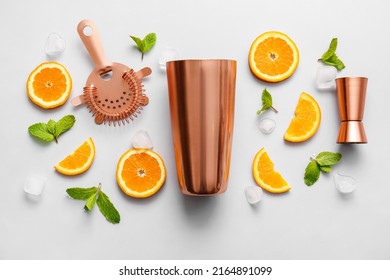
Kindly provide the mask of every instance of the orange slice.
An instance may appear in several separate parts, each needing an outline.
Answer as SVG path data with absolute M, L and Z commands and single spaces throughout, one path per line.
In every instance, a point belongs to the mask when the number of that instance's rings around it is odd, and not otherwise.
M 270 31 L 262 34 L 255 39 L 250 48 L 249 55 L 249 65 L 252 72 L 259 79 L 269 82 L 280 82 L 290 77 L 295 71 L 299 62 L 299 52 L 297 46 L 287 35 L 277 31 Z
M 72 87 L 72 80 L 70 74 L 64 66 L 56 62 L 46 62 L 41 64 L 32 71 L 29 76 L 26 85 L 27 93 L 32 102 L 43 108 L 55 108 L 65 103 L 69 97 Z
M 54 167 L 58 172 L 67 175 L 76 175 L 84 172 L 89 169 L 92 164 L 94 160 L 95 154 L 95 146 L 92 138 L 90 138 L 80 146 L 71 154 L 66 157 L 56 165 Z
M 252 170 L 253 176 L 257 184 L 263 188 L 263 189 L 272 193 L 283 193 L 289 191 L 291 188 L 281 175 L 281 174 L 274 170 L 274 164 L 269 157 L 265 149 L 261 148 L 257 153 L 253 161 Z
M 149 149 L 139 148 L 131 149 L 122 155 L 117 165 L 116 175 L 117 183 L 124 193 L 135 198 L 146 198 L 156 193 L 161 188 L 165 181 L 166 177 L 166 169 L 162 158 L 156 153 Z
M 317 131 L 319 127 L 321 120 L 321 112 L 320 108 L 318 104 L 314 98 L 308 94 L 303 92 L 300 96 L 298 103 L 295 109 L 295 115 L 285 133 L 284 138 L 286 141 L 293 142 L 302 142 L 308 139 L 314 135 Z

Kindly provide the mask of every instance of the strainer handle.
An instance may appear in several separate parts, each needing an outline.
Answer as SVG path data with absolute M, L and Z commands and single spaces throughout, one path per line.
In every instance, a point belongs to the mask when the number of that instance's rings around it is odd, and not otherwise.
M 104 53 L 96 27 L 94 23 L 90 20 L 83 20 L 78 24 L 77 29 L 78 33 L 86 48 L 90 56 L 95 64 L 97 69 L 98 69 L 100 74 L 102 74 L 110 70 L 112 63 L 107 61 L 105 58 Z
M 151 74 L 152 72 L 151 68 L 147 67 L 145 67 L 136 72 L 136 75 L 140 80 L 145 77 Z

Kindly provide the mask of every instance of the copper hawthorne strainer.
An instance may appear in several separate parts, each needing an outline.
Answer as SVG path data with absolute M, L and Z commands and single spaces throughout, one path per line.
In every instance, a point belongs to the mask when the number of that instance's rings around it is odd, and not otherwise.
M 93 22 L 89 20 L 83 20 L 78 25 L 77 30 L 91 58 L 95 64 L 95 69 L 91 72 L 83 89 L 83 94 L 72 99 L 72 105 L 77 106 L 84 104 L 88 107 L 95 118 L 96 124 L 124 124 L 135 118 L 148 103 L 149 99 L 144 93 L 143 86 L 140 79 L 151 74 L 152 70 L 148 67 L 143 68 L 137 72 L 125 65 L 119 63 L 109 62 L 105 58 L 102 46 L 95 26 Z

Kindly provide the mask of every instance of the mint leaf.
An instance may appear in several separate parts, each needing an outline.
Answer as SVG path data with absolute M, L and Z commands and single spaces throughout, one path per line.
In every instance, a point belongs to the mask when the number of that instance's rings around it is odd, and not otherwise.
M 322 60 L 326 60 L 330 58 L 334 53 L 335 55 L 335 52 L 337 48 L 338 40 L 337 38 L 333 38 L 331 42 L 328 50 L 323 54 L 321 58 Z
M 95 204 L 97 197 L 97 195 L 98 191 L 97 191 L 88 198 L 84 207 L 85 212 L 86 211 L 88 211 L 92 210 Z
M 316 156 L 315 161 L 321 166 L 329 166 L 333 165 L 337 163 L 341 160 L 342 156 L 340 153 L 326 152 L 321 152 Z
M 56 139 L 59 135 L 73 127 L 73 126 L 75 122 L 76 121 L 74 116 L 72 115 L 67 115 L 62 118 L 54 125 L 55 131 L 54 135 Z
M 135 42 L 138 49 L 142 54 L 141 56 L 141 60 L 143 60 L 144 54 L 150 50 L 155 44 L 157 39 L 156 33 L 149 33 L 143 38 L 145 39 L 141 39 L 137 37 L 133 36 L 130 35 L 130 38 Z
M 272 97 L 270 93 L 268 92 L 266 88 L 265 88 L 262 93 L 262 98 L 263 106 L 262 110 L 269 110 L 267 109 L 271 108 L 272 104 Z
M 101 192 L 100 192 L 96 202 L 97 202 L 98 207 L 101 212 L 110 223 L 116 224 L 120 222 L 120 214 L 111 202 L 107 195 L 105 193 Z
M 325 64 L 336 67 L 337 69 L 337 64 L 339 63 L 334 56 L 333 58 L 326 60 L 328 61 L 323 61 Z
M 316 161 L 311 161 L 307 166 L 305 170 L 304 181 L 307 186 L 312 186 L 318 179 L 320 175 L 320 168 L 317 163 Z
M 342 157 L 341 153 L 335 153 L 326 151 L 318 154 L 315 158 L 311 157 L 311 161 L 306 168 L 304 178 L 304 180 L 307 186 L 310 186 L 314 184 L 318 179 L 321 171 L 327 173 L 331 172 L 332 170 L 332 166 L 336 164 L 340 161 Z
M 49 120 L 49 122 L 47 124 L 47 129 L 50 134 L 54 135 L 55 133 L 55 125 L 57 123 L 53 120 Z
M 319 167 L 322 172 L 329 173 L 331 172 L 332 168 L 333 167 L 329 166 L 323 165 L 325 166 L 319 166 Z
M 131 36 L 130 34 L 131 39 L 133 39 L 133 40 L 136 44 L 137 47 L 142 53 L 144 49 L 143 45 L 143 43 L 142 39 L 138 38 L 139 37 Z
M 266 88 L 265 88 L 262 93 L 262 99 L 263 107 L 259 110 L 258 110 L 256 114 L 258 115 L 270 109 L 274 110 L 277 114 L 278 111 L 272 106 L 272 102 L 273 103 L 271 94 L 268 92 Z
M 333 66 L 337 68 L 337 70 L 341 70 L 345 68 L 345 64 L 340 60 L 336 54 L 336 51 L 338 43 L 337 38 L 333 38 L 330 44 L 329 48 L 322 56 L 320 60 L 325 64 Z
M 99 183 L 98 187 L 82 188 L 70 188 L 66 190 L 69 196 L 75 199 L 86 200 L 84 208 L 85 211 L 91 211 L 94 207 L 95 203 L 97 204 L 100 211 L 109 222 L 115 224 L 120 222 L 120 214 L 114 206 L 106 194 L 101 191 L 101 184 Z
M 49 120 L 47 124 L 45 123 L 37 123 L 32 125 L 28 128 L 29 134 L 47 142 L 50 142 L 54 140 L 58 143 L 58 136 L 64 132 L 68 130 L 74 125 L 75 121 L 75 117 L 72 115 L 67 115 L 62 118 L 57 122 L 53 120 Z
M 343 62 L 338 58 L 336 54 L 333 54 L 332 56 L 325 61 L 324 62 L 329 65 L 335 66 L 338 70 L 341 70 L 345 68 L 345 66 Z
M 40 139 L 47 142 L 54 140 L 54 136 L 48 131 L 48 125 L 44 123 L 37 123 L 32 125 L 28 128 L 29 134 Z
M 77 188 L 68 188 L 66 191 L 69 196 L 74 199 L 85 200 L 86 200 L 91 196 L 96 193 L 98 189 L 97 187 L 85 188 L 81 188 L 75 187 Z
M 143 40 L 143 52 L 145 53 L 149 51 L 154 45 L 156 42 L 156 40 L 157 38 L 155 33 L 148 33 Z

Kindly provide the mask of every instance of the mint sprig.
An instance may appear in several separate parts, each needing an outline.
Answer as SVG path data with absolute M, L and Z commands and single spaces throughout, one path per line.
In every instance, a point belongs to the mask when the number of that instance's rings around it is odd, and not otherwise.
M 319 179 L 321 171 L 327 173 L 331 172 L 332 168 L 332 166 L 336 164 L 340 161 L 342 157 L 341 153 L 337 153 L 329 152 L 325 151 L 327 152 L 322 152 L 318 154 L 315 158 L 312 158 L 312 160 L 307 166 L 305 170 L 304 181 L 307 186 L 311 186 Z
M 339 59 L 335 52 L 336 52 L 338 41 L 338 39 L 337 38 L 333 38 L 330 44 L 328 49 L 322 56 L 319 60 L 326 64 L 333 66 L 337 68 L 337 70 L 341 70 L 345 68 L 345 64 Z
M 142 54 L 141 56 L 141 60 L 143 60 L 144 54 L 147 52 L 155 45 L 156 41 L 157 38 L 155 33 L 148 33 L 143 39 L 133 36 L 130 35 L 131 39 L 135 42 L 138 49 Z
M 74 124 L 76 120 L 73 115 L 66 115 L 58 121 L 50 120 L 46 123 L 36 123 L 32 125 L 28 128 L 29 133 L 33 136 L 38 138 L 44 141 L 49 142 L 55 140 L 56 143 L 58 143 L 58 137 L 63 133 L 70 129 Z
M 120 222 L 120 214 L 114 206 L 107 195 L 101 190 L 101 184 L 99 183 L 98 187 L 94 186 L 89 188 L 68 188 L 66 191 L 69 196 L 74 199 L 82 200 L 86 200 L 84 208 L 85 211 L 91 211 L 96 203 L 100 211 L 107 220 L 112 223 L 116 224 Z
M 275 113 L 279 113 L 278 112 L 272 105 L 273 103 L 272 99 L 272 95 L 268 92 L 266 88 L 265 88 L 262 93 L 262 99 L 263 107 L 255 113 L 258 115 L 259 115 L 264 112 L 270 109 L 272 109 Z

